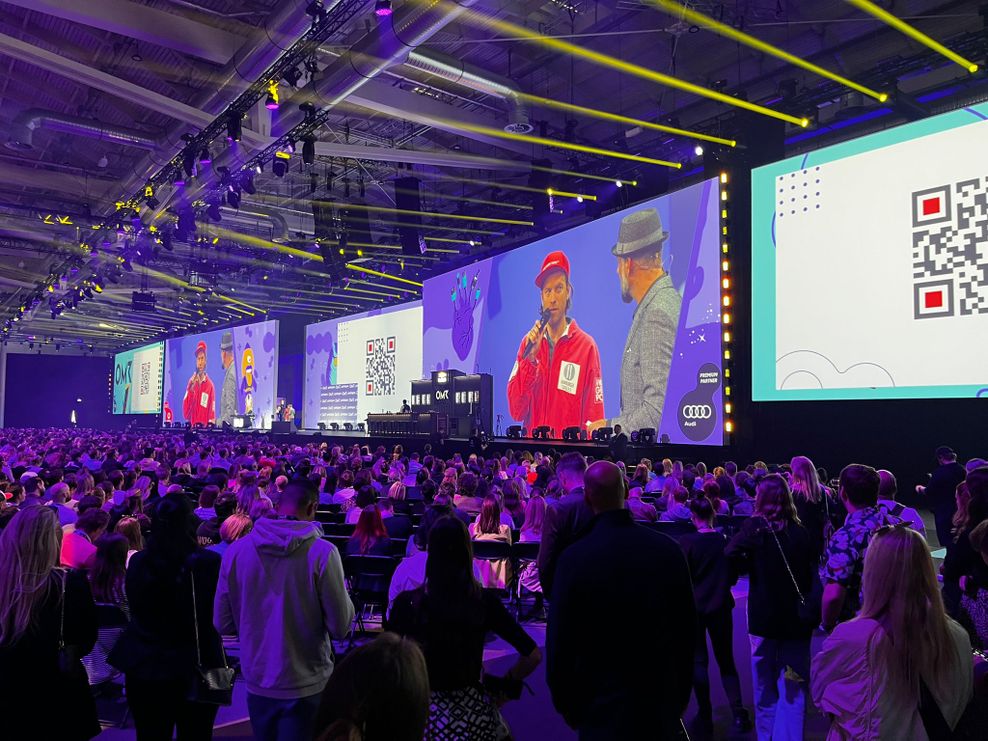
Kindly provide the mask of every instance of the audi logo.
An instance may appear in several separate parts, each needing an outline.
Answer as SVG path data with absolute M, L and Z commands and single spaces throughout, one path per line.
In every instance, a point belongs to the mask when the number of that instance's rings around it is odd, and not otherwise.
M 685 419 L 700 419 L 705 420 L 711 418 L 713 414 L 713 408 L 709 405 L 687 405 L 682 408 L 681 413 Z

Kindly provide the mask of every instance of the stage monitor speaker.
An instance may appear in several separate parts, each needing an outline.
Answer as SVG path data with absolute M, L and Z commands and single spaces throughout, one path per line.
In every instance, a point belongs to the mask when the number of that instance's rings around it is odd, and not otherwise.
M 548 440 L 551 429 L 548 425 L 544 425 L 535 428 L 532 432 L 532 438 L 537 439 Z
M 407 225 L 400 226 L 398 230 L 402 252 L 407 255 L 421 255 L 424 251 L 424 243 L 421 239 L 421 217 L 420 213 L 422 209 L 419 179 L 412 177 L 404 177 L 395 179 L 395 205 L 399 212 L 397 220 Z M 413 213 L 399 213 L 404 210 Z
M 565 428 L 562 432 L 562 440 L 570 442 L 575 442 L 579 441 L 581 429 L 578 425 Z
M 271 431 L 273 433 L 279 433 L 283 434 L 292 432 L 292 422 L 277 420 L 272 422 Z
M 638 439 L 637 443 L 644 445 L 651 445 L 655 443 L 656 435 L 656 428 L 643 428 L 633 433 L 633 435 L 637 433 Z
M 522 425 L 512 425 L 507 428 L 506 433 L 506 437 L 509 439 L 520 440 L 522 436 Z

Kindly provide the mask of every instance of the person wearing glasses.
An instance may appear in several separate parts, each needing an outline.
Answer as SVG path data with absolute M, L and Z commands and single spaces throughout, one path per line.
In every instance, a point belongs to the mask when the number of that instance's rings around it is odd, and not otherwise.
M 813 660 L 811 676 L 812 699 L 831 720 L 829 738 L 854 739 L 931 739 L 951 737 L 973 693 L 972 646 L 965 629 L 946 615 L 927 541 L 904 522 L 879 527 L 872 536 L 864 560 L 862 581 L 863 603 L 856 617 L 837 626 Z

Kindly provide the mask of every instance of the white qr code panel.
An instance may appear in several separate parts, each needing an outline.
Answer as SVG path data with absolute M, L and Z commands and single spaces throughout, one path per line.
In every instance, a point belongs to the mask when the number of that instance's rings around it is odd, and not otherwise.
M 988 177 L 977 177 L 912 193 L 912 242 L 914 315 L 916 319 L 937 318 L 988 313 Z
M 771 243 L 775 264 L 775 389 L 780 390 L 908 388 L 987 385 L 988 344 L 976 341 L 988 328 L 988 121 L 971 116 L 972 123 L 827 161 L 807 154 L 798 167 L 773 177 Z
M 365 343 L 366 348 L 365 393 L 369 396 L 392 396 L 395 392 L 395 368 L 397 341 L 395 337 L 367 339 Z

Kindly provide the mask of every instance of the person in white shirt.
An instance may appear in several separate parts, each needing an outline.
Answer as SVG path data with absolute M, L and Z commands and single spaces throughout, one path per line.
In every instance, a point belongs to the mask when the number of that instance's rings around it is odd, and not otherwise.
M 926 540 L 904 522 L 879 528 L 870 540 L 864 564 L 862 608 L 854 619 L 839 624 L 812 661 L 811 688 L 813 700 L 832 721 L 828 740 L 880 741 L 886 739 L 928 739 L 931 735 L 925 724 L 938 712 L 951 732 L 957 725 L 973 693 L 973 668 L 971 642 L 966 631 L 946 614 Z M 936 707 L 922 717 L 919 707 L 922 696 L 928 693 Z
M 912 528 L 925 538 L 926 534 L 926 528 L 921 516 L 916 509 L 904 505 L 896 501 L 897 482 L 895 477 L 889 470 L 878 470 L 880 481 L 878 506 L 884 509 L 891 515 L 909 523 Z

